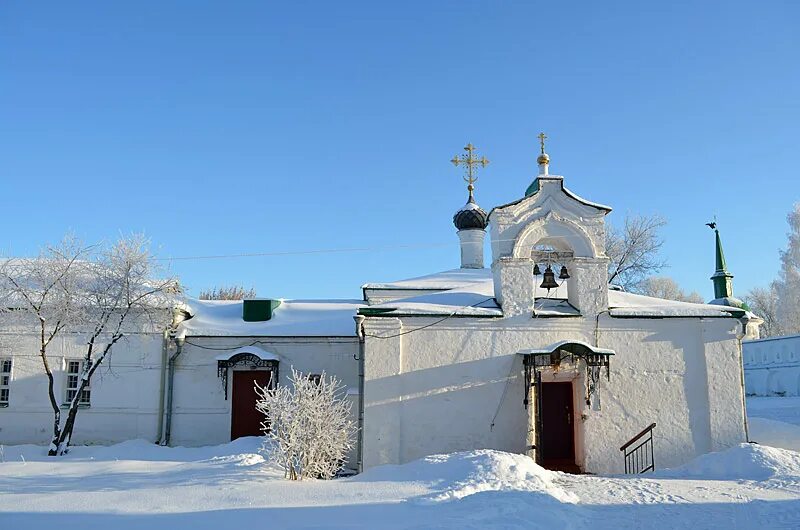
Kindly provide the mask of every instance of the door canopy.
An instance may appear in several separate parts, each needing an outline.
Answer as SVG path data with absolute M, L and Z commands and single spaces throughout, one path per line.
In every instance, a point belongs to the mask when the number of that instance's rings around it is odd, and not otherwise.
M 221 379 L 225 398 L 226 401 L 228 397 L 228 370 L 237 366 L 245 366 L 254 369 L 259 369 L 272 371 L 271 385 L 274 385 L 276 380 L 279 360 L 279 356 L 253 345 L 249 345 L 234 350 L 230 352 L 219 355 L 215 357 L 218 369 L 218 375 Z
M 614 350 L 593 346 L 581 341 L 561 341 L 543 348 L 522 350 L 518 353 L 523 356 L 523 362 L 525 373 L 526 390 L 524 404 L 527 409 L 528 404 L 530 388 L 534 380 L 541 381 L 540 377 L 533 378 L 534 371 L 538 373 L 546 369 L 556 371 L 564 364 L 577 367 L 581 361 L 586 365 L 587 385 L 587 391 L 586 404 L 599 410 L 598 388 L 601 369 L 605 366 L 607 379 L 610 379 L 610 357 L 615 354 Z

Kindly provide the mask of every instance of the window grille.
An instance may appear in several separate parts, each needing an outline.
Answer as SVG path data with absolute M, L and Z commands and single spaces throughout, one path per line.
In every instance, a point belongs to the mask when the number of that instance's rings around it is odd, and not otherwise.
M 80 381 L 84 366 L 84 362 L 77 360 L 67 360 L 67 374 L 65 404 L 69 404 L 73 401 L 80 386 Z M 78 404 L 82 406 L 88 406 L 90 403 L 90 387 L 88 383 L 81 392 L 79 399 Z
M 12 368 L 12 359 L 0 359 L 0 407 L 7 407 L 9 403 L 11 374 Z

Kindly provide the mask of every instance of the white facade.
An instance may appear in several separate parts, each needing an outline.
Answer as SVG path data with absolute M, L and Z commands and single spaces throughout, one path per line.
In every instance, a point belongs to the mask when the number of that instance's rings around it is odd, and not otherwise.
M 227 398 L 218 368 L 220 354 L 253 344 L 278 358 L 278 384 L 285 384 L 292 366 L 305 373 L 326 373 L 336 376 L 347 388 L 347 398 L 353 402 L 353 415 L 357 414 L 358 365 L 356 360 L 358 346 L 353 318 L 359 302 L 340 301 L 335 303 L 285 303 L 272 322 L 242 322 L 242 302 L 191 302 L 192 318 L 180 325 L 164 345 L 164 333 L 141 333 L 129 335 L 114 346 L 111 356 L 91 379 L 90 403 L 78 412 L 73 444 L 108 444 L 136 438 L 166 443 L 168 374 L 167 360 L 177 352 L 175 337 L 180 336 L 184 342 L 175 363 L 169 445 L 193 446 L 223 443 L 231 440 L 233 377 L 227 377 Z M 17 332 L 0 335 L 0 360 L 11 360 L 8 404 L 0 407 L 0 444 L 49 443 L 52 430 L 53 412 L 48 400 L 47 381 L 38 352 L 38 337 L 30 333 Z M 69 335 L 49 346 L 49 362 L 55 373 L 55 394 L 66 402 L 67 363 L 85 356 L 85 336 Z M 243 365 L 229 368 L 233 371 L 254 369 Z
M 760 396 L 781 395 L 796 396 L 800 395 L 800 334 L 791 336 L 773 337 L 759 340 L 745 341 L 743 345 L 744 365 L 747 394 Z
M 573 418 L 569 418 L 574 442 L 574 462 L 581 470 L 596 473 L 622 472 L 624 463 L 619 447 L 654 421 L 654 453 L 659 467 L 679 465 L 700 454 L 728 447 L 747 440 L 740 340 L 753 330 L 752 318 L 737 308 L 665 301 L 607 289 L 604 216 L 611 209 L 581 199 L 564 188 L 562 178 L 543 172 L 530 196 L 493 210 L 490 215 L 493 263 L 481 280 L 472 272 L 461 285 L 452 285 L 453 270 L 442 274 L 442 284 L 451 284 L 436 293 L 436 276 L 388 284 L 368 285 L 363 289 L 372 306 L 365 313 L 365 373 L 364 466 L 405 462 L 428 454 L 482 448 L 530 453 L 532 433 L 539 428 L 524 405 L 523 353 L 565 341 L 583 343 L 616 353 L 610 359 L 610 380 L 600 379 L 598 399 L 587 405 L 587 367 L 583 361 L 542 370 L 542 382 L 571 382 Z M 568 269 L 570 277 L 551 292 L 541 289 L 533 267 L 554 255 Z M 410 297 L 401 296 L 402 289 L 407 289 Z

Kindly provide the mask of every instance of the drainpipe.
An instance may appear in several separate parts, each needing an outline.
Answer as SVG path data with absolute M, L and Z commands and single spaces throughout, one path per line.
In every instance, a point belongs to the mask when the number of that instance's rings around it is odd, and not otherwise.
M 365 376 L 365 336 L 363 324 L 365 320 L 365 316 L 361 315 L 355 315 L 354 318 L 356 325 L 356 332 L 359 342 L 358 362 L 359 372 L 358 421 L 357 444 L 357 470 L 359 473 L 363 472 L 364 414 L 364 398 Z
M 170 441 L 173 406 L 173 397 L 174 381 L 175 363 L 177 358 L 182 352 L 183 347 L 185 340 L 184 336 L 175 337 L 176 351 L 169 359 L 168 368 L 168 379 L 166 417 L 166 423 L 164 445 L 169 445 Z
M 163 430 L 165 394 L 166 376 L 167 360 L 170 341 L 170 335 L 171 327 L 167 327 L 164 331 L 162 339 L 162 351 L 160 371 L 158 414 L 157 427 L 158 429 L 155 443 L 160 445 L 162 441 Z
M 158 429 L 155 443 L 160 445 L 165 443 L 163 438 L 164 434 L 164 411 L 168 359 L 170 344 L 173 337 L 174 337 L 181 322 L 186 320 L 187 315 L 180 307 L 174 307 L 172 311 L 172 319 L 170 325 L 165 328 L 163 337 L 162 348 L 162 353 L 160 371 L 159 397 L 158 414 Z
M 743 358 L 743 340 L 746 336 L 748 319 L 745 317 L 740 320 L 742 324 L 742 332 L 736 334 L 737 340 L 739 363 L 740 381 L 742 393 L 742 408 L 744 420 L 745 436 L 747 442 L 750 442 L 749 427 L 749 423 L 747 415 L 746 400 L 746 392 L 744 371 Z

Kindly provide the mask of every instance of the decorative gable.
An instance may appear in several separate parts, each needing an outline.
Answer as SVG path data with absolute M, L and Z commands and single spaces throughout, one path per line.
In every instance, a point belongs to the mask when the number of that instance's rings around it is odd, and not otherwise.
M 546 293 L 535 293 L 534 265 L 551 256 L 557 256 L 560 263 L 569 269 L 568 300 L 585 316 L 607 309 L 607 257 L 605 251 L 605 215 L 611 211 L 609 207 L 585 200 L 563 187 L 563 177 L 545 174 L 540 175 L 529 189 L 529 194 L 522 199 L 493 209 L 489 214 L 492 254 L 492 267 L 497 298 L 507 316 L 533 314 L 534 299 Z

